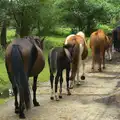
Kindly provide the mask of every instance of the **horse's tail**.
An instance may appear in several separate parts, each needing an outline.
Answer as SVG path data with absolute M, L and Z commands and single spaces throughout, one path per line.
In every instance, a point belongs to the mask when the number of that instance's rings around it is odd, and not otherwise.
M 70 80 L 74 80 L 77 72 L 77 70 L 80 66 L 81 63 L 80 63 L 82 59 L 83 48 L 82 44 L 79 44 L 77 43 L 74 48 L 73 56 L 72 65 L 72 72 L 71 73 Z
M 26 109 L 29 109 L 31 107 L 30 94 L 29 86 L 28 81 L 27 74 L 25 74 L 24 69 L 23 61 L 22 58 L 22 54 L 18 45 L 13 45 L 12 47 L 11 56 L 12 68 L 15 79 L 19 90 L 20 98 L 23 102 L 25 102 Z
M 48 57 L 48 61 L 51 72 L 54 73 L 56 72 L 56 63 L 57 59 L 56 61 L 57 57 L 57 51 L 56 53 L 55 49 L 52 49 L 49 54 Z
M 100 43 L 101 45 L 98 34 L 96 37 L 96 40 L 94 44 L 95 44 L 94 49 L 94 54 L 95 54 L 94 58 L 97 63 L 100 59 Z

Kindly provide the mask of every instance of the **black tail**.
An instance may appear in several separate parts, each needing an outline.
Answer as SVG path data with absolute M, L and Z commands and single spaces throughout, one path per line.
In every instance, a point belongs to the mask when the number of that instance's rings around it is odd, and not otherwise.
M 48 61 L 51 72 L 54 73 L 56 72 L 56 63 L 57 59 L 56 61 L 57 57 L 57 51 L 56 53 L 55 49 L 52 49 L 49 53 L 48 57 Z
M 30 102 L 31 104 L 30 99 L 30 93 L 28 81 L 28 77 L 27 73 L 24 72 L 24 67 L 22 58 L 22 54 L 18 45 L 13 45 L 11 55 L 12 59 L 11 60 L 12 64 L 12 68 L 13 72 L 17 85 L 19 89 L 19 93 L 21 98 L 19 99 L 23 99 L 22 100 L 24 103 L 25 101 L 26 109 L 29 109 L 31 105 Z

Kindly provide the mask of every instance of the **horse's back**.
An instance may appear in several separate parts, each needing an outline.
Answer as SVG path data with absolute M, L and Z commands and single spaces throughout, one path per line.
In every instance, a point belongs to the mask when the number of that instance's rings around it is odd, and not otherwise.
M 106 38 L 104 31 L 100 30 L 93 32 L 90 37 L 90 48 L 95 47 L 96 47 L 99 46 L 97 47 L 104 46 L 105 40 L 105 36 Z
M 29 63 L 33 56 L 31 56 L 31 52 L 33 51 L 31 51 L 33 47 L 33 45 L 30 41 L 29 39 L 25 38 L 18 38 L 20 39 L 13 40 L 12 43 L 9 44 L 6 49 L 5 60 L 6 58 L 6 64 L 8 68 L 8 71 L 11 72 L 12 72 L 12 68 L 11 59 L 12 46 L 15 44 L 16 46 L 17 44 L 22 54 L 21 56 L 23 60 L 24 67 L 24 71 L 27 73 L 29 69 Z M 30 76 L 33 76 L 39 74 L 42 70 L 44 68 L 45 62 L 42 51 L 39 47 L 39 50 L 37 47 L 35 52 L 37 53 L 32 53 L 37 55 L 35 59 L 34 57 L 34 65 L 32 67 L 31 71 Z
M 72 35 L 67 36 L 64 42 L 64 44 L 75 44 L 76 41 L 74 40 L 76 39 L 74 34 L 70 34 Z
M 28 71 L 27 67 L 28 69 L 28 61 L 29 57 L 28 59 L 28 54 L 30 54 L 30 50 L 32 47 L 31 43 L 30 45 L 29 42 L 20 40 L 21 39 L 16 39 L 18 40 L 14 40 L 7 46 L 5 54 L 6 63 L 8 67 L 8 71 L 11 72 L 12 72 L 12 67 L 11 62 L 12 64 L 11 59 L 12 59 L 11 56 L 12 48 L 15 43 L 16 46 L 17 44 L 22 54 L 22 57 L 24 61 L 24 70 L 27 71 Z

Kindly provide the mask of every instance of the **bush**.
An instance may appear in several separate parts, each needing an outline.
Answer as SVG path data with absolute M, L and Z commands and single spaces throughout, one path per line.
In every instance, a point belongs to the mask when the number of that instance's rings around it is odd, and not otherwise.
M 96 28 L 99 29 L 101 29 L 105 31 L 105 33 L 111 32 L 112 30 L 112 28 L 110 26 L 106 25 L 98 24 Z
M 5 53 L 5 51 L 1 45 L 0 46 L 0 58 L 3 59 L 4 59 Z
M 47 37 L 44 43 L 44 49 L 47 50 L 48 50 L 54 47 L 62 46 L 64 41 L 65 37 L 57 37 L 51 36 L 53 37 Z

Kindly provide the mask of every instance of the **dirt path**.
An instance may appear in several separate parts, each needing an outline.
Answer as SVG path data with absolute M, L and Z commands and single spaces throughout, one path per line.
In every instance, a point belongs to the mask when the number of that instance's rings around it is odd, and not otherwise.
M 107 69 L 102 73 L 91 73 L 90 70 L 90 64 L 91 66 L 90 60 L 87 64 L 86 71 L 87 69 L 87 74 L 86 81 L 83 85 L 79 86 L 76 86 L 72 91 L 71 90 L 72 94 L 71 96 L 67 96 L 66 93 L 65 86 L 64 84 L 63 95 L 63 99 L 59 101 L 52 101 L 51 102 L 49 92 L 50 94 L 50 86 L 48 81 L 48 83 L 40 84 L 37 92 L 37 96 L 38 100 L 40 103 L 40 107 L 33 107 L 30 111 L 26 112 L 26 120 L 120 120 L 120 118 L 119 103 L 116 102 L 116 98 L 112 97 L 109 99 L 107 99 L 111 97 L 107 97 L 107 96 L 115 91 L 116 85 L 119 86 L 118 82 L 120 78 L 119 79 L 120 67 L 120 55 L 116 53 L 112 62 L 107 62 L 106 67 Z M 1 106 L 0 115 L 0 120 L 17 120 L 18 116 L 14 114 L 14 103 L 13 99 L 11 100 L 10 100 L 5 104 Z

